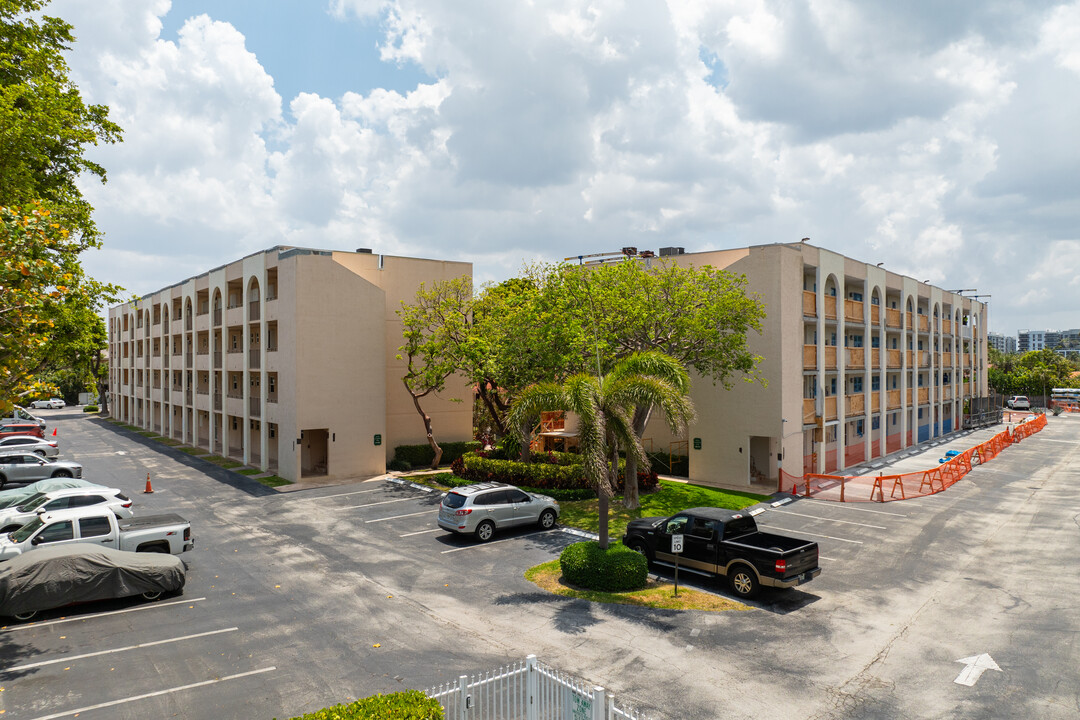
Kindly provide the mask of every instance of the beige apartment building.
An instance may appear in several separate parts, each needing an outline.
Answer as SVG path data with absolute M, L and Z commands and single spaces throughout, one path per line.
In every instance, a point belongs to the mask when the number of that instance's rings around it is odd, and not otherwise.
M 690 480 L 704 484 L 742 484 L 756 479 L 776 482 L 781 469 L 791 475 L 840 472 L 917 443 L 962 429 L 966 400 L 987 396 L 987 306 L 972 299 L 803 242 L 677 255 L 662 258 L 682 265 L 711 266 L 746 275 L 748 292 L 758 294 L 767 311 L 761 335 L 750 335 L 750 348 L 763 358 L 759 367 L 768 387 L 736 380 L 732 391 L 695 377 L 692 394 L 699 416 L 685 438 L 671 438 L 660 422 L 651 421 L 646 437 L 654 449 L 685 446 L 690 456 Z
M 361 477 L 382 474 L 397 445 L 426 443 L 424 427 L 402 382 L 404 363 L 395 357 L 403 340 L 396 310 L 414 299 L 418 285 L 472 275 L 472 264 L 380 255 L 364 250 L 341 252 L 279 246 L 261 251 L 109 310 L 111 413 L 120 420 L 297 481 L 305 477 Z M 456 441 L 472 439 L 471 389 L 464 381 L 450 385 L 442 397 L 427 396 L 423 404 L 442 440 Z

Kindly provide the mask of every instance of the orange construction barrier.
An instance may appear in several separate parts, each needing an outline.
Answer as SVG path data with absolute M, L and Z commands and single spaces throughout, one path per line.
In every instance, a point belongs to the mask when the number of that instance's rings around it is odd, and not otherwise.
M 154 492 L 151 483 L 150 472 L 147 473 L 146 484 L 144 494 L 150 494 Z

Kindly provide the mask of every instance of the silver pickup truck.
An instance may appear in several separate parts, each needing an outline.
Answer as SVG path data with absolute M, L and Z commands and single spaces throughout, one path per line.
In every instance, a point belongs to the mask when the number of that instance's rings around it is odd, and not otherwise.
M 195 548 L 189 522 L 176 514 L 169 514 L 118 519 L 108 508 L 90 508 L 62 510 L 41 514 L 16 531 L 0 537 L 0 561 L 7 560 L 39 547 L 50 547 L 72 543 L 91 543 L 127 551 L 166 553 L 176 555 Z

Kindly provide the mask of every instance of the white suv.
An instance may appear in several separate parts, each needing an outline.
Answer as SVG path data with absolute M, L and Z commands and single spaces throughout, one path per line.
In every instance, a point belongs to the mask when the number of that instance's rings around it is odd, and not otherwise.
M 1030 403 L 1028 397 L 1020 395 L 1022 396 L 1011 396 L 1007 402 L 1008 408 L 1020 410 L 1030 410 Z
M 78 508 L 95 507 L 109 508 L 118 518 L 129 518 L 133 516 L 133 501 L 116 488 L 68 488 L 35 494 L 18 505 L 0 510 L 0 533 L 13 532 L 42 513 Z

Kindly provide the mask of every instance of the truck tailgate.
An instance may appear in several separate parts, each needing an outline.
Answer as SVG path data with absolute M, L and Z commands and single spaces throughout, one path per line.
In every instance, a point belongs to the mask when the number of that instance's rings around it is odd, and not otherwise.
M 818 547 L 816 543 L 810 543 L 800 548 L 784 553 L 784 558 L 786 561 L 786 568 L 783 575 L 784 579 L 793 577 L 814 569 L 818 567 Z

